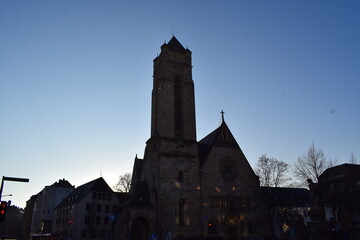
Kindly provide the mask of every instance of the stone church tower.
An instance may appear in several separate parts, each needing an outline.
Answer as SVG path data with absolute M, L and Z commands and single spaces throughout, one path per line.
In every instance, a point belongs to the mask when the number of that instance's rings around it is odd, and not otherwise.
M 272 236 L 268 205 L 264 195 L 259 186 L 259 181 L 223 119 L 222 124 L 210 134 L 198 142 L 196 136 L 194 85 L 192 78 L 191 51 L 184 48 L 176 38 L 172 37 L 168 43 L 162 45 L 160 55 L 154 59 L 151 122 L 151 138 L 147 141 L 143 160 L 135 157 L 132 179 L 132 187 L 129 200 L 122 210 L 121 227 L 124 237 L 134 240 L 147 240 L 151 235 L 154 239 L 186 239 L 202 237 L 216 237 L 226 239 L 234 239 L 256 237 L 268 238 Z

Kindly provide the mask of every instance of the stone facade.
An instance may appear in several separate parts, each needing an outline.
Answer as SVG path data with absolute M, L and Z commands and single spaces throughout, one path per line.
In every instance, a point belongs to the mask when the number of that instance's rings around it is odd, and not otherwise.
M 260 237 L 266 239 L 271 239 L 273 235 L 269 213 L 269 204 L 264 193 L 259 185 L 259 179 L 254 173 L 246 158 L 223 119 L 221 126 L 200 141 L 196 140 L 194 83 L 192 79 L 191 51 L 183 47 L 174 36 L 168 43 L 161 46 L 161 54 L 154 59 L 154 69 L 152 99 L 151 136 L 147 143 L 143 159 L 135 159 L 129 202 L 123 206 L 120 224 L 124 238 L 144 240 L 150 237 L 164 239 L 186 239 L 204 237 L 211 237 L 227 239 L 243 239 Z

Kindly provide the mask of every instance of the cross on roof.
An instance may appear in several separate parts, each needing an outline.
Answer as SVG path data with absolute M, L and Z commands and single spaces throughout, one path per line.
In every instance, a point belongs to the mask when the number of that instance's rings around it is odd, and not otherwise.
M 221 112 L 220 112 L 222 116 L 222 122 L 224 122 L 224 115 L 225 113 L 222 109 Z

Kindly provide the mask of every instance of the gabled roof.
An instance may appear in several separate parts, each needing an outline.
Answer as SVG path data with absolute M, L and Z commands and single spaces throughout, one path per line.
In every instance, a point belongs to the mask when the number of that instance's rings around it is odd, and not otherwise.
M 220 127 L 216 129 L 208 135 L 198 142 L 198 151 L 200 163 L 200 166 L 203 166 L 203 164 L 207 158 L 210 151 L 213 145 L 215 139 L 219 131 Z
M 261 189 L 263 189 L 271 203 L 272 207 L 309 207 L 309 191 L 308 189 L 300 188 L 291 188 L 271 187 L 261 187 Z
M 214 145 L 217 145 L 226 147 L 237 148 L 241 150 L 235 139 L 232 134 L 225 121 L 222 121 L 221 125 L 216 129 L 208 135 L 198 142 L 198 150 L 200 162 L 200 166 L 203 166 L 210 152 Z
M 186 50 L 181 44 L 175 37 L 174 35 L 168 43 L 167 42 L 167 46 L 168 46 L 170 50 L 177 52 L 182 52 L 180 53 L 186 52 Z
M 132 182 L 140 181 L 141 179 L 142 172 L 143 166 L 143 159 L 139 159 L 136 154 L 136 156 L 134 162 L 132 178 Z
M 80 186 L 74 189 L 66 198 L 62 200 L 58 206 L 56 208 L 73 204 L 80 202 L 89 192 L 104 192 L 113 193 L 113 191 L 108 185 L 102 177 L 101 177 L 94 180 Z

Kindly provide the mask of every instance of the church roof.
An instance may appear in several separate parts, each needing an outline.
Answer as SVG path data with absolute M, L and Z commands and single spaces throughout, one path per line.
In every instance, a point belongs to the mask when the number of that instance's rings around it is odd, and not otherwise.
M 182 45 L 175 37 L 174 35 L 168 43 L 167 42 L 167 46 L 168 46 L 170 50 L 177 52 L 186 52 L 186 50 Z
M 132 182 L 135 182 L 141 179 L 142 172 L 143 166 L 143 159 L 139 159 L 136 154 L 136 156 L 134 162 L 132 178 Z
M 221 126 L 220 127 L 216 129 L 208 135 L 198 142 L 198 151 L 200 162 L 200 166 L 203 166 L 203 164 L 207 158 L 208 155 L 212 147 L 216 137 L 219 131 Z
M 66 198 L 62 200 L 58 206 L 55 208 L 58 208 L 64 206 L 71 205 L 79 202 L 84 198 L 86 197 L 89 192 L 95 192 L 93 191 L 100 192 L 106 192 L 113 193 L 112 189 L 111 189 L 102 177 L 101 177 L 94 180 L 80 186 L 74 189 Z
M 198 143 L 198 150 L 200 162 L 200 166 L 203 166 L 211 150 L 215 144 L 216 144 L 229 147 L 237 148 L 241 150 L 231 132 L 224 120 L 223 120 L 220 126 L 201 140 Z

